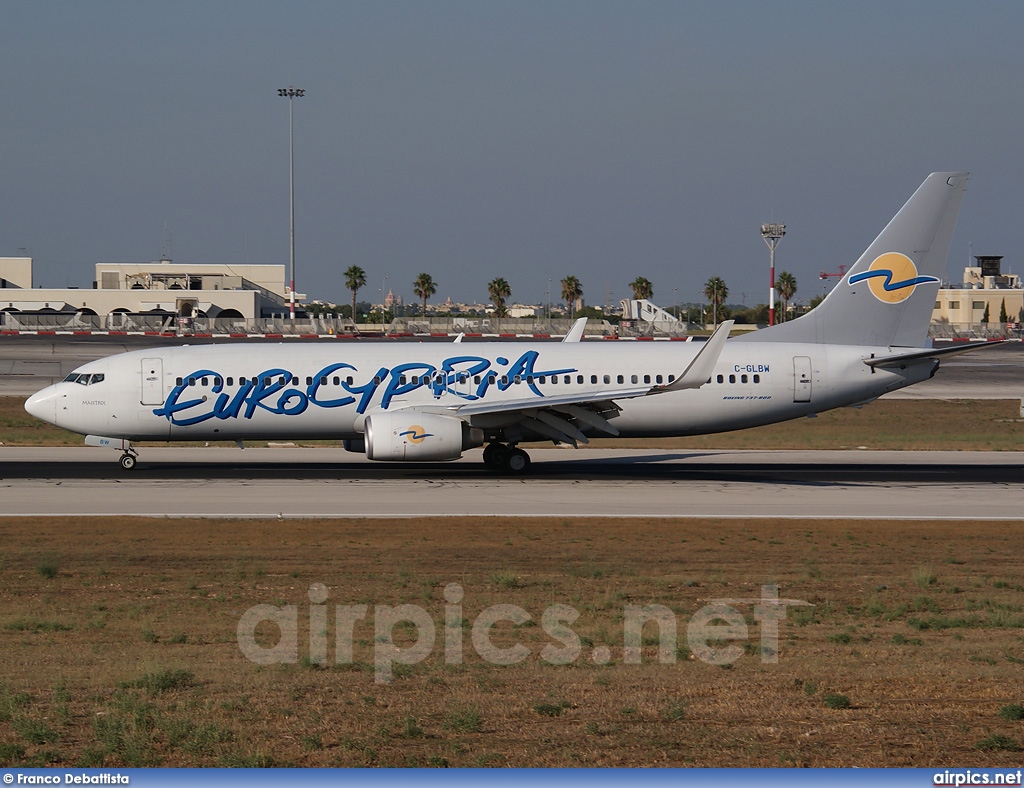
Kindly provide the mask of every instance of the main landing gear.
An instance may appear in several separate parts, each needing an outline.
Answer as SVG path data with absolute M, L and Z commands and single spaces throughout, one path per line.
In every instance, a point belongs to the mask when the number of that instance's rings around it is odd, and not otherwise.
M 483 452 L 483 461 L 489 468 L 511 474 L 520 475 L 526 473 L 530 466 L 531 462 L 529 455 L 524 451 L 512 445 L 494 442 L 487 445 Z

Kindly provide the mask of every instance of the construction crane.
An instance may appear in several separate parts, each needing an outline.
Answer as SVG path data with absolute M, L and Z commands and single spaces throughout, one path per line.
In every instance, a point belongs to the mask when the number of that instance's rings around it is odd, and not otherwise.
M 819 277 L 822 281 L 830 278 L 840 278 L 840 279 L 844 276 L 847 265 L 840 265 L 837 272 L 831 273 L 823 271 L 821 272 Z

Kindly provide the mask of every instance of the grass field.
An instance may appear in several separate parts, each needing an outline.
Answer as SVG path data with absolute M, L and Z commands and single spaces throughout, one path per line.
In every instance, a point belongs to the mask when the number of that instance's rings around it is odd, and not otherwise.
M 589 766 L 682 765 L 720 766 L 1019 766 L 1024 738 L 1024 583 L 1021 523 L 453 519 L 413 521 L 261 521 L 0 519 L 0 765 Z M 747 630 L 712 646 L 738 645 L 740 657 L 721 666 L 698 660 L 685 634 L 691 617 L 712 600 L 757 600 L 764 584 L 778 584 L 782 597 L 811 604 L 788 606 L 776 648 L 768 651 L 751 601 L 732 601 Z M 258 665 L 242 656 L 237 635 L 242 615 L 256 604 L 296 607 L 297 645 L 293 663 Z M 416 605 L 436 626 L 433 648 L 409 664 L 394 664 L 391 683 L 377 682 L 376 661 L 389 641 L 408 648 L 424 630 L 405 622 L 379 628 L 396 605 Z M 657 622 L 643 628 L 641 664 L 625 664 L 624 635 L 629 605 L 667 607 L 680 634 L 662 665 Z M 531 619 L 492 627 L 494 645 L 529 649 L 521 663 L 502 666 L 481 659 L 474 644 L 473 622 L 494 604 L 520 606 Z M 549 664 L 542 649 L 567 644 L 541 617 L 555 604 L 573 608 L 580 655 L 562 665 Z M 366 604 L 366 618 L 355 622 L 352 660 L 339 660 L 337 607 Z M 268 649 L 279 637 L 278 627 L 264 623 L 254 629 L 257 644 Z M 310 587 L 326 623 L 316 622 Z M 456 583 L 463 597 L 444 595 Z
M 882 399 L 860 409 L 841 409 L 824 413 L 813 419 L 804 419 L 741 431 L 696 437 L 635 440 L 594 439 L 590 445 L 629 448 L 700 449 L 709 448 L 736 449 L 830 449 L 857 448 L 903 450 L 959 450 L 1014 451 L 1024 449 L 1024 419 L 1020 418 L 1020 400 L 886 400 Z M 23 410 L 23 398 L 0 397 L 0 442 L 7 445 L 40 446 L 82 445 L 82 437 L 33 419 Z

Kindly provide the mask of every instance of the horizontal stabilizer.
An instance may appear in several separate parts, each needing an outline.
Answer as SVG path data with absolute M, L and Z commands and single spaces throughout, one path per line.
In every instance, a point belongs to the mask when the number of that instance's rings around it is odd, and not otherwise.
M 942 348 L 931 348 L 904 353 L 884 356 L 874 356 L 864 359 L 864 363 L 872 367 L 900 367 L 911 361 L 926 359 L 938 359 L 942 357 L 975 351 L 985 348 L 999 345 L 1006 340 L 997 340 L 983 343 L 974 343 Z

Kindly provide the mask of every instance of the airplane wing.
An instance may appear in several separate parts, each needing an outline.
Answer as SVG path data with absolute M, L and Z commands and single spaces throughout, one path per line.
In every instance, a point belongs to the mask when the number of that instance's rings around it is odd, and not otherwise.
M 578 318 L 569 331 L 561 341 L 565 343 L 571 343 L 580 342 L 583 336 L 587 321 L 586 317 Z
M 575 444 L 590 442 L 582 430 L 589 427 L 612 436 L 618 435 L 618 430 L 609 422 L 621 411 L 615 400 L 648 396 L 700 387 L 709 381 L 734 321 L 725 321 L 702 347 L 679 376 L 667 385 L 637 385 L 588 393 L 578 392 L 561 395 L 494 401 L 473 401 L 431 406 L 416 405 L 411 408 L 420 411 L 468 418 L 483 415 L 505 415 L 523 428 L 560 442 Z

